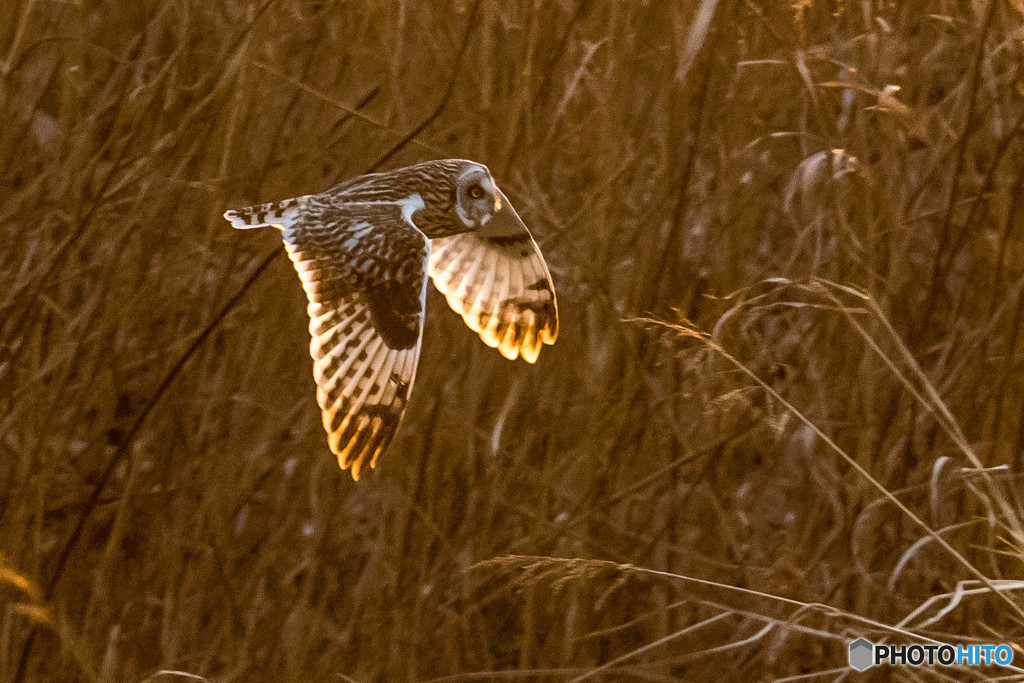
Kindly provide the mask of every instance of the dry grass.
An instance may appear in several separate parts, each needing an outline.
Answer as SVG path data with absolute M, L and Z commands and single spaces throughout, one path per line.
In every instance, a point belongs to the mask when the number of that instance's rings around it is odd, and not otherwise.
M 781 3 L 497 2 L 397 3 L 18 0 L 0 4 L 0 573 L 0 681 L 523 680 L 842 679 L 848 639 L 1021 643 L 1024 634 L 1024 171 L 1020 2 Z M 563 310 L 561 339 L 533 367 L 501 360 L 431 294 L 423 361 L 405 427 L 375 474 L 356 486 L 330 457 L 315 406 L 302 293 L 274 234 L 238 234 L 219 217 L 225 207 L 310 192 L 368 170 L 452 155 L 488 163 L 547 254 Z M 994 670 L 966 669 L 941 673 L 976 679 Z M 939 678 L 939 672 L 901 670 L 896 676 Z

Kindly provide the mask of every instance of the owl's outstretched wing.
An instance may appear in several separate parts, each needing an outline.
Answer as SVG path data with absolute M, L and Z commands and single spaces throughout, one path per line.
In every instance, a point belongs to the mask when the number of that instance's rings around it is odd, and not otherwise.
M 432 240 L 432 252 L 430 256 L 430 275 L 435 285 L 446 297 L 449 304 L 480 337 L 487 345 L 497 349 L 506 358 L 514 360 L 520 355 L 531 364 L 536 361 L 542 344 L 554 344 L 558 333 L 558 317 L 555 291 L 548 268 L 533 238 L 505 196 L 500 194 L 501 208 L 483 227 L 475 231 Z
M 422 337 L 427 263 L 430 251 L 429 241 L 406 219 L 400 204 L 332 210 L 303 220 L 284 230 L 285 247 L 300 277 L 309 302 L 311 346 L 318 401 L 331 450 L 337 455 L 340 468 L 350 469 L 356 481 L 365 462 L 372 467 L 395 434 L 404 413 L 416 373 Z

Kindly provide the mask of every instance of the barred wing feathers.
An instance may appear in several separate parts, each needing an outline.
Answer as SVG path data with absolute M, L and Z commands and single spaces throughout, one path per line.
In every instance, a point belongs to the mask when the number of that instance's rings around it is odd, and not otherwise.
M 550 273 L 536 243 L 512 206 L 502 193 L 500 210 L 480 230 L 432 240 L 429 271 L 434 284 L 446 297 L 449 304 L 489 347 L 495 348 L 506 358 L 513 360 L 520 356 L 529 363 L 535 363 L 543 344 L 554 344 L 558 333 L 557 301 Z
M 425 304 L 426 265 L 430 247 L 426 237 L 403 219 L 400 205 L 376 207 L 368 216 L 365 209 L 346 223 L 346 216 L 331 216 L 337 225 L 296 226 L 284 232 L 285 246 L 307 293 L 311 337 L 310 352 L 313 359 L 318 401 L 331 450 L 337 455 L 340 468 L 349 469 L 357 481 L 366 462 L 372 467 L 392 439 L 403 416 L 413 384 L 420 352 Z

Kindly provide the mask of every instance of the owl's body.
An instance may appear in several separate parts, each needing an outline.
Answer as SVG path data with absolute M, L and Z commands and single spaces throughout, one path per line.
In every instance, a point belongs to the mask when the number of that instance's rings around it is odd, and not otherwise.
M 549 272 L 530 234 L 484 167 L 468 160 L 442 160 L 354 178 L 325 192 L 224 213 L 236 228 L 273 226 L 282 230 L 285 247 L 307 292 L 314 373 L 328 441 L 343 470 L 351 466 L 355 480 L 367 458 L 372 468 L 398 428 L 413 384 L 420 351 L 428 276 L 472 329 L 507 358 L 535 361 L 542 343 L 553 344 L 558 334 L 557 307 Z

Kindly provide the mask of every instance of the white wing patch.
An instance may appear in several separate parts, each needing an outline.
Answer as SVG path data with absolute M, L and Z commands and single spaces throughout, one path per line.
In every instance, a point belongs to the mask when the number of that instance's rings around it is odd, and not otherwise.
M 403 218 L 409 225 L 418 230 L 415 225 L 412 219 L 414 213 L 425 208 L 425 204 L 420 194 L 416 193 L 411 195 L 401 202 Z

